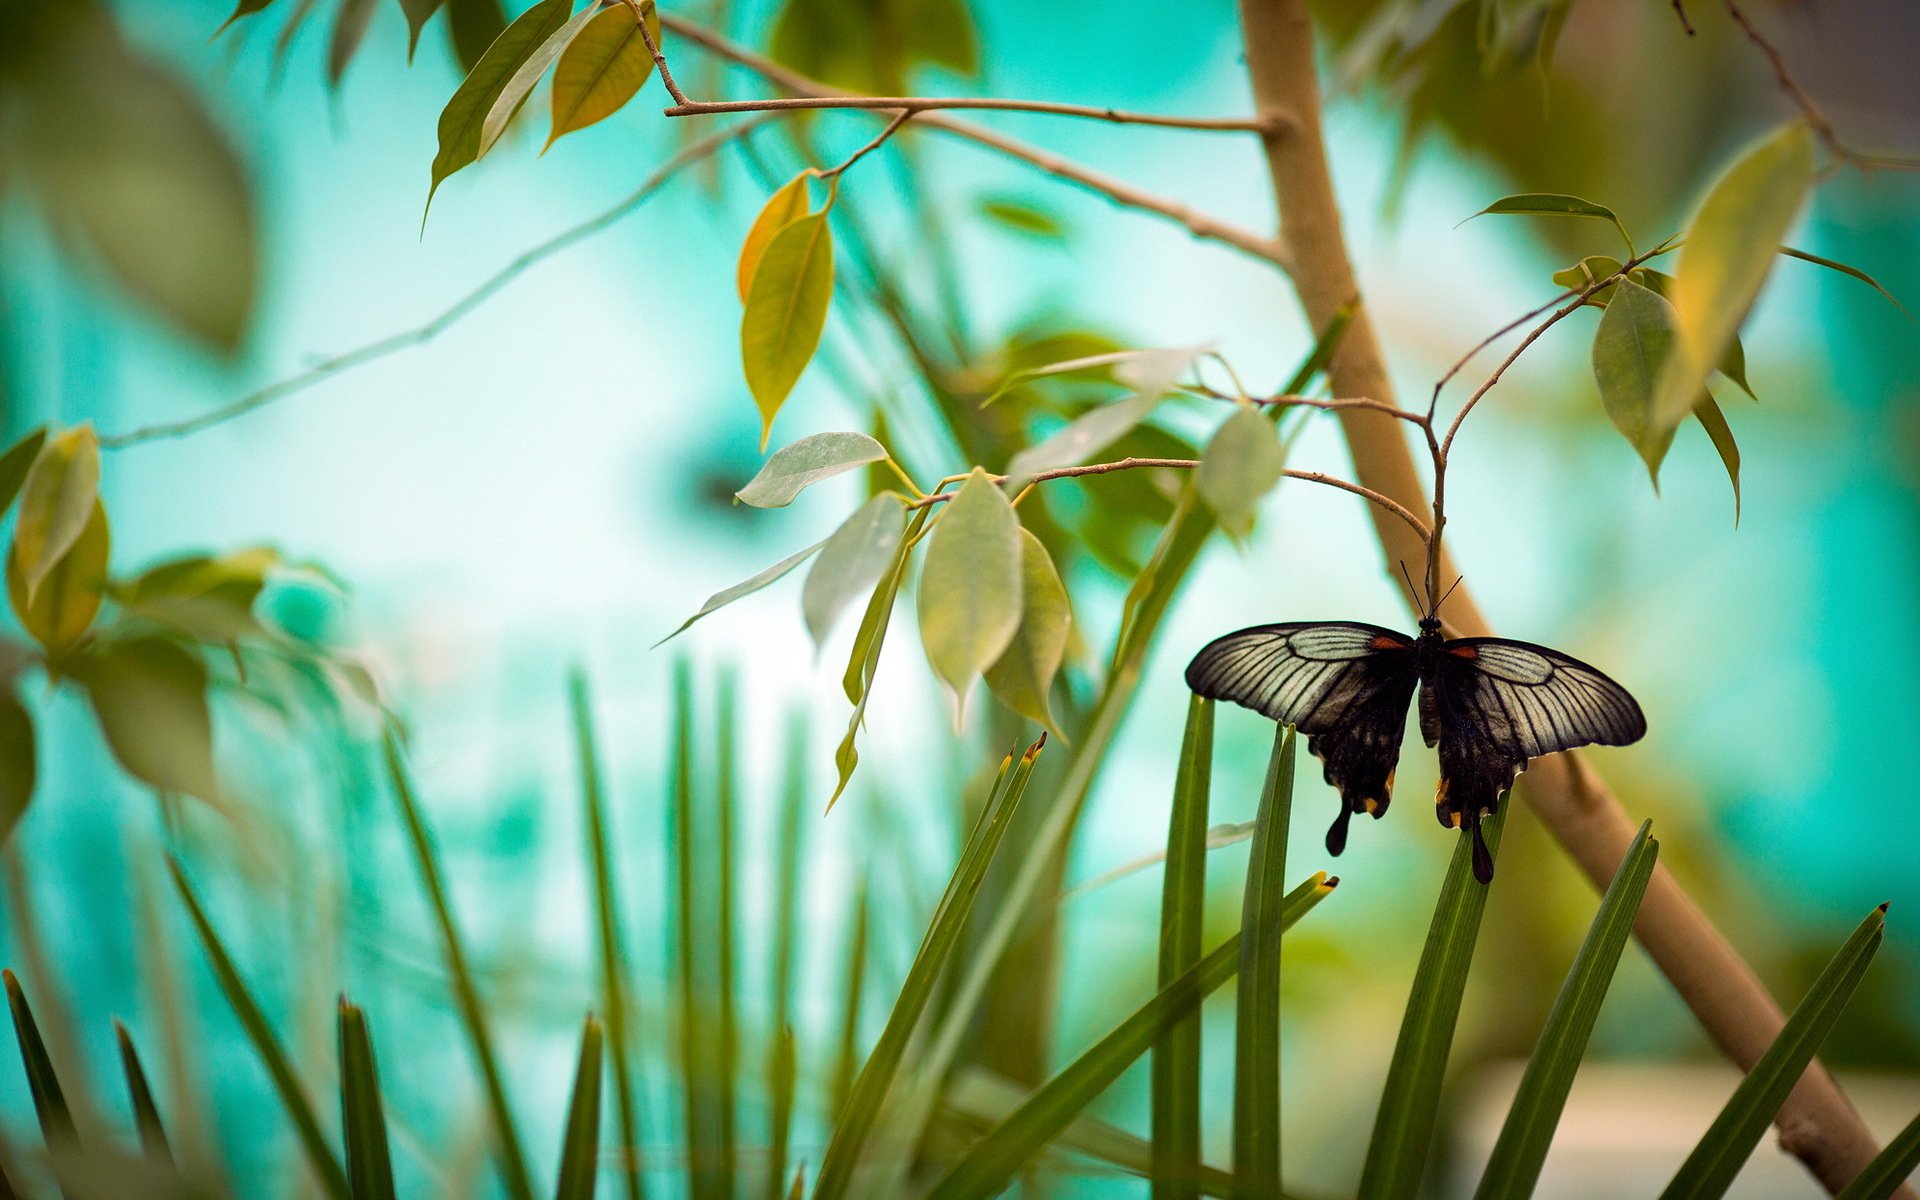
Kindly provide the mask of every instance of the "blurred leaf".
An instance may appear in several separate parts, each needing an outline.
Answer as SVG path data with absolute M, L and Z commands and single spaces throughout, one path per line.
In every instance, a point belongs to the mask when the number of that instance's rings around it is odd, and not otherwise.
M 29 1090 L 45 1143 L 53 1159 L 57 1174 L 64 1158 L 81 1150 L 74 1118 L 56 1070 L 19 982 L 11 968 L 1 972 Z
M 1098 350 L 1065 358 L 1051 357 L 1063 343 L 1078 349 L 1084 341 L 1095 345 L 1104 344 L 1104 340 L 1090 335 L 1063 335 L 1024 345 L 1010 345 L 1007 352 L 1010 366 L 1015 366 L 979 404 L 984 409 L 1024 384 L 1041 379 L 1078 376 L 1086 379 L 1110 380 L 1114 377 L 1111 369 L 1160 352 L 1150 349 Z M 1029 366 L 1022 364 L 1044 356 L 1044 360 Z
M 978 204 L 979 212 L 985 217 L 1013 231 L 1039 238 L 1056 241 L 1065 240 L 1067 228 L 1054 213 L 1022 199 L 1000 196 L 990 196 L 981 198 Z
M 261 630 L 253 609 L 272 572 L 283 564 L 278 552 L 269 547 L 254 547 L 217 556 L 201 554 L 183 556 L 158 563 L 127 583 L 113 588 L 113 595 L 127 614 L 171 626 L 197 640 L 220 643 L 233 641 Z
M 557 1200 L 592 1200 L 596 1189 L 599 1146 L 602 1056 L 602 1031 L 598 1021 L 590 1015 L 584 1023 L 578 1062 L 563 1140 L 563 1149 L 555 1195 Z
M 1624 265 L 1620 260 L 1604 255 L 1593 255 L 1584 258 L 1572 266 L 1553 273 L 1552 281 L 1564 289 L 1572 291 L 1584 291 L 1600 280 L 1609 278 L 1619 273 Z M 1586 304 L 1605 308 L 1614 288 L 1610 285 L 1587 298 Z
M 394 1200 L 395 1192 L 386 1124 L 375 1059 L 364 1012 L 341 997 L 338 1006 L 338 1049 L 342 1104 L 342 1139 L 345 1149 L 352 1200 Z
M 1866 272 L 1844 263 L 1794 248 L 1781 246 L 1778 253 L 1827 268 L 1854 278 L 1870 286 L 1911 319 L 1911 315 L 1905 307 L 1891 292 Z
M 934 523 L 918 592 L 920 634 L 931 667 L 953 696 L 956 724 L 964 714 L 965 696 L 972 681 L 1004 651 L 1018 629 L 1022 608 L 1019 521 L 1006 495 L 981 468 L 975 468 Z
M 35 68 L 17 108 L 23 173 L 48 223 L 65 244 L 84 248 L 137 300 L 180 331 L 227 355 L 238 349 L 253 313 L 258 281 L 256 226 L 248 182 L 236 153 L 195 94 L 161 66 L 127 46 L 97 5 L 62 5 L 33 57 Z
M 1314 345 L 1283 390 L 1283 394 L 1298 394 L 1305 391 L 1317 375 L 1327 372 L 1338 349 L 1358 309 L 1357 301 L 1349 300 L 1335 311 L 1317 337 Z
M 497 95 L 492 100 L 481 126 L 480 141 L 475 157 L 482 157 L 496 143 L 533 89 L 562 54 L 595 18 L 596 6 L 591 5 L 574 15 L 531 50 L 517 66 Z
M 888 456 L 886 449 L 874 438 L 859 432 L 830 432 L 807 436 L 776 452 L 749 483 L 735 494 L 736 501 L 760 508 L 775 508 L 787 506 L 807 487 L 867 463 L 885 460 Z
M 1837 1194 L 1835 1200 L 1888 1200 L 1920 1165 L 1920 1115 L 1916 1117 L 1893 1138 L 1856 1178 Z
M 1716 368 L 1751 398 L 1758 399 L 1746 377 L 1746 362 L 1743 344 L 1737 334 L 1731 339 Z M 1650 267 L 1642 267 L 1628 273 L 1634 280 L 1670 302 L 1674 295 L 1674 278 Z M 1599 300 L 1613 290 L 1609 287 L 1589 302 Z
M 1650 821 L 1641 826 L 1608 887 L 1527 1063 L 1475 1196 L 1475 1200 L 1525 1200 L 1533 1194 L 1572 1085 L 1619 960 L 1627 942 L 1658 856 L 1658 842 L 1650 838 Z
M 36 782 L 36 758 L 35 735 L 31 714 L 11 691 L 0 692 L 0 847 L 8 842 L 31 801 Z
M 1794 1085 L 1798 1082 L 1858 986 L 1883 938 L 1886 904 L 1869 913 L 1815 981 L 1771 1044 L 1745 1075 L 1727 1103 L 1662 1194 L 1662 1200 L 1712 1200 L 1725 1194 Z
M 1712 396 L 1704 392 L 1693 413 L 1712 441 L 1728 474 L 1734 493 L 1736 527 L 1739 521 L 1741 506 L 1740 475 L 1740 454 L 1732 432 L 1723 413 Z
M 588 127 L 620 110 L 640 89 L 651 74 L 654 63 L 631 7 L 617 3 L 595 15 L 559 56 L 551 89 L 552 119 L 548 146 L 564 134 Z M 656 46 L 662 45 L 657 7 L 646 7 L 647 28 Z
M 1235 1033 L 1232 1161 L 1238 1196 L 1268 1196 L 1279 1190 L 1281 1182 L 1281 945 L 1285 927 L 1286 892 L 1284 875 L 1297 743 L 1292 727 L 1276 727 L 1274 744 L 1258 806 L 1243 895 Z M 1210 829 L 1207 848 L 1217 844 Z
M 828 803 L 829 811 L 844 791 L 857 765 L 856 736 L 862 725 L 895 600 L 904 581 L 912 547 L 919 538 L 931 511 L 930 507 L 922 507 L 915 512 L 903 537 L 896 546 L 894 559 L 876 585 L 857 631 L 843 678 L 843 691 L 854 706 L 846 731 L 835 752 L 837 776 L 836 785 Z
M 33 430 L 0 455 L 0 519 L 3 519 L 20 492 L 46 440 L 46 428 L 42 426 Z
M 655 643 L 655 647 L 677 636 L 702 618 L 737 600 L 764 588 L 778 580 L 823 547 L 824 541 L 808 547 L 780 561 L 751 577 L 709 597 L 702 607 L 666 637 Z
M 377 0 L 342 0 L 336 14 L 328 49 L 327 72 L 330 85 L 337 89 L 347 67 L 362 43 L 373 14 Z
M 1814 181 L 1813 138 L 1804 124 L 1793 123 L 1747 152 L 1716 182 L 1690 224 L 1675 273 L 1672 300 L 1676 315 L 1679 353 L 1670 356 L 1661 378 L 1650 427 L 1670 432 L 1691 412 L 1711 369 L 1719 363 L 1753 305 L 1775 259 L 1777 248 L 1796 218 Z
M 1611 223 L 1626 243 L 1629 253 L 1633 254 L 1633 243 L 1623 224 L 1611 208 L 1575 196 L 1557 193 L 1524 193 L 1503 197 L 1474 215 L 1548 215 L 1596 218 Z
M 1451 1044 L 1490 886 L 1475 880 L 1472 862 L 1473 837 L 1462 831 L 1452 856 L 1413 983 L 1387 1076 L 1358 1192 L 1372 1200 L 1411 1200 L 1418 1192 L 1441 1110 L 1440 1095 Z M 1482 827 L 1489 854 L 1497 854 L 1505 813 L 1483 818 Z
M 871 893 L 870 880 L 864 872 L 856 885 L 846 944 L 845 967 L 840 986 L 840 1022 L 833 1066 L 828 1085 L 829 1116 L 835 1127 L 845 1114 L 861 1064 L 859 1055 L 861 1026 L 866 995 L 866 971 L 871 945 Z
M 1674 428 L 1661 420 L 1656 409 L 1658 390 L 1674 355 L 1677 337 L 1675 308 L 1658 294 L 1626 277 L 1617 283 L 1596 332 L 1591 353 L 1593 371 L 1608 418 L 1642 456 L 1657 486 L 1659 467 L 1673 439 Z
M 153 635 L 115 640 L 76 656 L 63 668 L 85 688 L 102 731 L 117 760 L 128 773 L 157 790 L 191 795 L 219 805 L 221 793 L 213 762 L 211 724 L 206 701 L 207 669 L 195 654 L 169 640 Z
M 802 594 L 802 613 L 816 649 L 824 642 L 840 614 L 856 597 L 869 592 L 892 562 L 907 521 L 900 501 L 895 495 L 885 494 L 872 497 L 845 520 L 825 542 L 804 583 Z
M 736 273 L 737 290 L 743 303 L 748 299 L 753 278 L 769 244 L 776 235 L 795 221 L 809 214 L 810 204 L 809 179 L 816 173 L 807 169 L 776 190 L 760 210 L 742 242 Z
M 1017 490 L 1039 472 L 1083 463 L 1144 420 L 1204 350 L 1201 346 L 1129 353 L 1119 356 L 1097 356 L 1116 365 L 1116 378 L 1133 390 L 1124 399 L 1092 409 L 1043 441 L 1014 455 L 1007 467 L 1007 487 Z M 1055 370 L 1095 365 L 1087 359 L 1076 363 L 1055 364 Z
M 471 74 L 483 59 L 486 53 L 507 28 L 507 16 L 501 0 L 445 0 L 448 16 L 447 29 L 457 62 L 463 74 Z
M 768 1080 L 770 1142 L 765 1194 L 769 1200 L 777 1200 L 781 1196 L 794 1108 L 797 1077 L 797 1050 L 792 1025 L 782 1024 L 773 1039 Z
M 165 1169 L 169 1176 L 173 1175 L 174 1158 L 148 1077 L 129 1032 L 119 1020 L 113 1022 L 124 1077 L 128 1088 L 130 1103 L 143 1154 L 154 1167 Z
M 407 58 L 410 65 L 416 51 L 421 32 L 427 22 L 440 8 L 446 0 L 399 0 L 409 26 Z
M 239 0 L 230 14 L 216 31 L 214 37 L 216 38 L 236 21 L 265 9 L 272 4 L 275 0 Z
M 518 17 L 488 46 L 443 109 L 438 121 L 438 148 L 432 167 L 428 206 L 442 180 L 480 158 L 498 134 L 498 129 L 489 137 L 486 131 L 496 102 L 505 92 L 521 67 L 567 23 L 572 0 L 541 0 Z M 452 0 L 451 18 L 457 39 L 463 18 L 462 10 L 472 0 Z
M 1070 600 L 1047 548 L 1029 529 L 1020 528 L 1021 617 L 1015 635 L 1000 656 L 984 672 L 984 680 L 996 696 L 1012 710 L 1044 726 L 1052 735 L 1063 738 L 1051 710 L 1050 693 L 1067 648 L 1071 621 Z
M 15 531 L 12 556 L 19 569 L 26 598 L 31 600 L 57 563 L 75 546 L 93 517 L 99 494 L 100 467 L 98 439 L 90 423 L 77 426 L 47 440 L 30 467 L 21 490 L 21 509 Z
M 21 624 L 53 658 L 61 656 L 87 633 L 102 604 L 110 554 L 110 532 L 104 508 L 95 502 L 91 518 L 74 546 L 59 560 L 30 603 L 16 558 L 9 556 L 6 568 L 9 598 Z
M 857 92 L 882 95 L 904 95 L 910 72 L 923 63 L 943 66 L 961 75 L 973 75 L 978 69 L 976 38 L 965 0 L 787 0 L 779 10 L 768 42 L 772 58 L 815 78 Z
M 1211 699 L 1191 695 L 1172 799 L 1161 904 L 1158 955 L 1158 986 L 1165 990 L 1201 962 L 1205 904 L 1206 843 L 1215 711 Z M 1154 1200 L 1195 1200 L 1201 1158 L 1201 1027 L 1197 1010 L 1165 1029 L 1151 1053 L 1151 1140 Z
M 771 238 L 753 274 L 746 299 L 741 330 L 742 360 L 748 384 L 762 417 L 761 443 L 764 448 L 774 420 L 816 350 L 824 328 L 833 290 L 834 268 L 831 230 L 826 210 L 790 222 Z
M 1193 480 L 1200 497 L 1213 509 L 1222 529 L 1237 538 L 1250 533 L 1260 502 L 1282 478 L 1285 456 L 1274 425 L 1260 410 L 1250 406 L 1235 406 L 1235 411 L 1223 422 L 1207 445 Z

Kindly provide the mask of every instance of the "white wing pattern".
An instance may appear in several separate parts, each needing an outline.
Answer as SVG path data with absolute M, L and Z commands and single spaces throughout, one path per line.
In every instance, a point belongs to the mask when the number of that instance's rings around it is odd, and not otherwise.
M 1441 656 L 1472 668 L 1467 671 L 1442 668 L 1442 687 L 1449 691 L 1459 688 L 1464 694 L 1449 699 L 1470 715 L 1484 739 L 1509 757 L 1523 761 L 1588 744 L 1627 745 L 1646 733 L 1645 718 L 1636 701 L 1623 687 L 1595 668 L 1552 649 L 1528 643 L 1492 638 L 1469 638 L 1446 642 Z

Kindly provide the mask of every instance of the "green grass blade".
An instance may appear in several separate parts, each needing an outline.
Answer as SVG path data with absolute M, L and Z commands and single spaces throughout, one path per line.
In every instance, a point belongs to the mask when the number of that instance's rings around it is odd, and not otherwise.
M 1238 972 L 1241 936 L 1236 934 L 1160 992 L 1030 1097 L 1023 1105 L 973 1146 L 929 1193 L 926 1200 L 973 1200 L 996 1195 L 1029 1162 L 1144 1053 L 1197 1008 L 1202 1000 Z M 1287 896 L 1283 920 L 1289 927 L 1329 893 L 1338 881 L 1317 873 Z
M 668 838 L 672 851 L 669 883 L 673 921 L 674 966 L 679 1022 L 679 1054 L 688 1185 L 693 1200 L 726 1200 L 716 1187 L 720 1137 L 717 1127 L 712 1056 L 716 1040 L 702 972 L 706 942 L 700 916 L 711 911 L 704 903 L 702 865 L 694 824 L 695 764 L 693 746 L 693 684 L 689 665 L 683 659 L 675 664 L 672 780 Z
M 1190 701 L 1172 801 L 1163 884 L 1157 984 L 1164 989 L 1187 974 L 1201 959 L 1205 898 L 1206 843 L 1213 736 L 1213 702 L 1195 695 Z M 1193 1200 L 1200 1163 L 1201 1026 L 1197 1007 L 1170 1027 L 1151 1053 L 1151 1140 L 1153 1151 L 1153 1200 Z
M 1278 729 L 1257 813 L 1243 898 L 1241 956 L 1237 985 L 1232 1161 L 1238 1200 L 1272 1196 L 1281 1181 L 1281 1049 L 1280 1045 L 1281 943 L 1285 895 L 1284 874 L 1296 755 L 1295 735 L 1291 728 Z
M 386 763 L 397 802 L 401 810 L 422 883 L 435 917 L 457 1007 L 479 1069 L 494 1130 L 495 1152 L 510 1200 L 533 1200 L 532 1180 L 501 1074 L 489 1017 L 468 963 L 466 952 L 446 893 L 430 833 L 408 777 L 394 730 L 387 728 L 383 741 Z
M 793 1032 L 793 979 L 798 937 L 798 902 L 803 864 L 803 839 L 807 779 L 806 764 L 807 736 L 804 718 L 796 714 L 788 742 L 784 792 L 779 819 L 773 933 L 775 943 L 772 977 L 772 1027 L 776 1030 L 767 1065 L 770 1123 L 765 1200 L 782 1200 L 785 1191 L 797 1073 L 797 1052 Z
M 167 860 L 175 885 L 184 902 L 222 992 L 265 1067 L 312 1168 L 328 1195 L 335 1200 L 352 1200 L 347 1175 L 330 1148 L 313 1105 L 267 1019 L 248 990 L 223 942 L 218 936 L 176 859 Z
M 935 990 L 939 978 L 961 938 L 987 870 L 1024 793 L 1045 737 L 1014 762 L 969 838 L 877 1042 L 855 1082 L 845 1108 L 833 1131 L 816 1180 L 815 1200 L 838 1200 L 844 1196 L 899 1069 L 911 1036 Z
M 130 1104 L 142 1151 L 152 1166 L 171 1172 L 175 1162 L 154 1095 L 145 1070 L 129 1032 L 123 1024 L 117 1020 L 113 1023 L 124 1075 L 128 1088 Z
M 1658 856 L 1659 843 L 1651 838 L 1649 822 L 1643 823 L 1601 901 L 1595 917 L 1572 964 L 1519 1083 L 1505 1121 L 1475 1195 L 1476 1200 L 1523 1200 L 1533 1193 L 1577 1071 L 1617 965 L 1631 932 L 1640 904 Z
M 1725 1194 L 1788 1094 L 1798 1082 L 1859 983 L 1881 942 L 1887 905 L 1871 911 L 1821 973 L 1777 1036 L 1743 1079 L 1723 1109 L 1662 1194 L 1662 1200 L 1711 1200 Z
M 709 849 L 710 876 L 718 890 L 712 907 L 718 924 L 712 949 L 717 956 L 714 980 L 718 1032 L 715 1099 L 720 1152 L 716 1171 L 719 1194 L 730 1198 L 736 1196 L 737 1148 L 737 1089 L 739 1040 L 735 988 L 736 939 L 734 861 L 737 802 L 736 770 L 738 757 L 736 739 L 739 718 L 734 677 L 727 671 L 719 678 L 715 781 L 717 827 Z
M 85 1158 L 73 1116 L 56 1070 L 17 977 L 10 969 L 1 973 L 33 1105 L 63 1195 L 71 1195 L 62 1167 L 72 1158 Z
M 368 1026 L 363 1011 L 342 997 L 338 1006 L 338 1032 L 341 1085 L 343 1139 L 353 1200 L 394 1200 L 395 1192 L 385 1116 Z
M 1474 878 L 1471 864 L 1472 838 L 1462 832 L 1448 868 L 1401 1025 L 1362 1174 L 1359 1194 L 1374 1200 L 1411 1200 L 1417 1193 L 1434 1134 L 1444 1073 L 1489 889 Z M 1483 820 L 1488 853 L 1497 853 L 1505 813 Z
M 602 1050 L 603 1037 L 600 1021 L 589 1015 L 584 1023 L 578 1066 L 569 1107 L 555 1196 L 557 1200 L 592 1200 L 597 1183 L 600 1133 Z
M 595 910 L 602 1002 L 605 1012 L 606 1043 L 612 1070 L 621 1166 L 627 1200 L 644 1200 L 644 1167 L 638 1133 L 638 1114 L 629 1057 L 632 1043 L 627 1024 L 631 986 L 622 946 L 607 824 L 606 807 L 586 674 L 576 667 L 570 679 L 570 696 L 582 788 L 583 816 L 586 825 Z
M 1861 1173 L 1838 1194 L 1835 1200 L 1887 1200 L 1920 1166 L 1920 1116 L 1916 1116 L 1868 1165 Z
M 768 1067 L 768 1098 L 770 1113 L 769 1167 L 765 1176 L 769 1200 L 778 1200 L 783 1193 L 781 1182 L 789 1149 L 797 1081 L 797 1046 L 792 1026 L 782 1024 L 773 1040 Z
M 857 890 L 846 948 L 846 972 L 842 991 L 843 1003 L 837 1050 L 829 1087 L 830 1111 L 835 1125 L 843 1119 L 860 1066 L 860 1028 L 866 989 L 865 976 L 870 947 L 871 895 L 870 877 L 863 873 Z

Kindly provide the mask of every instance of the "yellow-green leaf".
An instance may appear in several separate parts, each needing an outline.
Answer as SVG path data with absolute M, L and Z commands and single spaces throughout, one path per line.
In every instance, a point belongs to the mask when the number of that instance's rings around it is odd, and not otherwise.
M 1654 409 L 1655 424 L 1671 431 L 1691 413 L 1711 370 L 1721 363 L 1731 341 L 1746 318 L 1774 262 L 1778 248 L 1803 205 L 1814 180 L 1813 137 L 1803 123 L 1793 123 L 1746 153 L 1715 183 L 1690 224 L 1675 272 L 1671 298 L 1676 315 L 1679 353 L 1673 354 L 1662 376 Z
M 1592 366 L 1604 406 L 1611 421 L 1643 457 L 1654 480 L 1674 435 L 1674 426 L 1660 421 L 1655 406 L 1657 390 L 1673 359 L 1676 341 L 1676 319 L 1673 306 L 1658 294 L 1625 277 L 1617 283 L 1592 342 Z
M 1259 503 L 1281 478 L 1286 457 L 1273 422 L 1254 407 L 1240 407 L 1221 425 L 1207 445 L 1195 476 L 1195 486 L 1201 498 L 1213 509 L 1222 528 L 1237 538 L 1249 532 Z
M 548 70 L 594 18 L 596 9 L 590 6 L 574 15 L 534 48 L 517 67 L 492 102 L 482 123 L 478 156 L 483 156 L 497 141 L 528 96 Z
M 736 274 L 738 292 L 743 302 L 748 298 L 753 278 L 771 240 L 790 224 L 808 214 L 810 203 L 808 179 L 815 173 L 810 170 L 801 173 L 775 191 L 769 198 L 750 227 L 742 243 Z
M 888 458 L 886 449 L 874 438 L 860 432 L 830 432 L 807 436 L 775 453 L 748 484 L 735 494 L 736 501 L 760 508 L 785 507 L 810 485 L 868 463 Z
M 168 560 L 149 568 L 130 583 L 115 588 L 115 599 L 127 613 L 171 626 L 201 641 L 230 641 L 259 629 L 252 607 L 268 581 L 268 573 L 282 564 L 278 552 L 269 547 L 254 547 L 219 556 L 190 555 Z
M 46 440 L 46 430 L 43 426 L 29 433 L 0 455 L 0 519 L 4 517 L 21 491 L 26 479 Z
M 1474 215 L 1537 215 L 1587 217 L 1603 220 L 1612 224 L 1632 252 L 1632 241 L 1621 221 L 1612 209 L 1576 196 L 1557 193 L 1526 193 L 1503 197 Z
M 1554 283 L 1565 289 L 1583 291 L 1601 279 L 1617 274 L 1623 265 L 1619 260 L 1605 255 L 1595 255 L 1584 258 L 1574 265 L 1556 272 L 1551 277 Z M 1587 298 L 1586 304 L 1604 308 L 1612 289 L 1608 287 Z
M 1050 710 L 1050 689 L 1065 655 L 1071 619 L 1068 595 L 1047 549 L 1031 531 L 1019 528 L 1021 563 L 1021 616 L 1016 634 L 996 661 L 985 670 L 984 680 L 996 696 L 1012 710 L 1041 724 L 1056 736 L 1062 736 Z
M 26 810 L 35 787 L 36 767 L 34 728 L 30 714 L 17 698 L 10 693 L 0 695 L 0 845 L 5 845 Z
M 99 610 L 106 586 L 110 548 L 110 534 L 105 510 L 96 500 L 78 538 L 57 562 L 30 598 L 18 554 L 9 555 L 6 570 L 9 598 L 21 626 L 55 658 L 79 641 L 86 633 Z
M 1694 410 L 1694 415 L 1706 431 L 1722 461 L 1731 482 L 1735 503 L 1735 525 L 1739 522 L 1741 510 L 1740 453 L 1732 432 L 1721 409 L 1710 393 L 1703 393 Z
M 204 664 L 191 652 L 164 638 L 147 636 L 118 641 L 77 657 L 66 670 L 85 687 L 102 731 L 117 760 L 128 773 L 160 791 L 188 794 L 218 804 L 220 793 L 213 766 L 211 728 L 206 699 L 207 672 Z
M 869 592 L 887 570 L 907 524 L 899 497 L 885 493 L 873 497 L 860 507 L 826 540 L 803 585 L 802 608 L 805 623 L 816 647 L 825 641 L 839 615 L 857 596 Z
M 654 62 L 631 7 L 619 3 L 598 13 L 560 54 L 551 87 L 552 121 L 548 145 L 565 134 L 590 126 L 618 111 L 637 93 L 651 74 Z M 657 9 L 651 5 L 646 8 L 647 29 L 656 46 L 662 43 Z
M 22 489 L 21 508 L 13 544 L 13 560 L 18 564 L 28 600 L 32 599 L 44 579 L 81 536 L 97 501 L 100 470 L 98 438 L 90 424 L 83 424 L 48 440 L 33 462 Z
M 918 613 L 923 644 L 933 670 L 954 694 L 957 720 L 964 712 L 965 693 L 974 678 L 998 659 L 1018 631 L 1022 609 L 1020 523 L 1006 495 L 981 468 L 975 468 L 934 525 L 918 594 Z
M 750 283 L 741 328 L 742 357 L 747 381 L 762 418 L 761 446 L 765 444 L 776 416 L 816 350 L 823 331 L 833 289 L 833 253 L 828 214 L 824 211 L 793 221 L 771 239 Z
M 432 167 L 428 204 L 443 179 L 479 159 L 490 142 L 482 140 L 490 112 L 521 66 L 567 22 L 572 0 L 541 0 L 509 25 L 484 52 L 443 109 L 438 122 L 438 148 Z
M 700 608 L 671 633 L 662 639 L 656 646 L 677 636 L 706 616 L 777 581 L 819 550 L 825 542 L 813 544 L 778 562 L 745 580 L 710 596 Z

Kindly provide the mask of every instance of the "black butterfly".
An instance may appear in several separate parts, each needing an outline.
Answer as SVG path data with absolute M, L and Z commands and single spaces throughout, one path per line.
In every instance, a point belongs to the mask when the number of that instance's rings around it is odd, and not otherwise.
M 1498 638 L 1442 639 L 1437 618 L 1422 618 L 1418 638 L 1360 622 L 1281 623 L 1251 627 L 1219 638 L 1202 649 L 1186 670 L 1187 685 L 1201 697 L 1228 700 L 1298 729 L 1342 798 L 1342 810 L 1326 837 L 1327 850 L 1337 856 L 1345 846 L 1348 821 L 1358 811 L 1381 817 L 1388 807 L 1409 704 L 1420 684 L 1420 726 L 1427 746 L 1438 746 L 1440 781 L 1435 803 L 1441 825 L 1472 831 L 1474 875 L 1484 884 L 1492 879 L 1493 865 L 1480 826 L 1530 759 L 1587 744 L 1627 745 L 1645 734 L 1645 718 L 1631 694 L 1601 672 L 1551 648 Z

